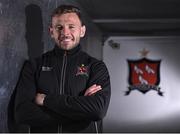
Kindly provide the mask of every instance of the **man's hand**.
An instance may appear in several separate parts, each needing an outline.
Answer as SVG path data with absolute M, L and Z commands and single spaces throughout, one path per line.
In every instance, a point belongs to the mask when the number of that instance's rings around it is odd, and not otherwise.
M 102 89 L 100 85 L 97 85 L 95 84 L 93 85 L 87 89 L 84 95 L 85 96 L 90 96 L 97 92 L 98 91 Z
M 46 97 L 46 95 L 41 93 L 37 93 L 35 99 L 35 103 L 40 106 L 43 106 L 43 102 L 45 97 Z

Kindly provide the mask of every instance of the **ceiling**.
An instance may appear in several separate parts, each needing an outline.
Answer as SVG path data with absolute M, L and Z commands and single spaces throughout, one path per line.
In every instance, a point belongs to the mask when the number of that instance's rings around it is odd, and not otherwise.
M 167 35 L 180 35 L 180 0 L 75 0 L 79 3 L 92 19 L 93 22 L 100 28 L 104 35 L 110 36 L 111 35 Z

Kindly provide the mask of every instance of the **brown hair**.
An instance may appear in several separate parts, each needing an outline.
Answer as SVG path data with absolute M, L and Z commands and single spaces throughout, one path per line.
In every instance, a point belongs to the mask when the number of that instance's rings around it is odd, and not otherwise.
M 80 9 L 78 7 L 71 5 L 61 5 L 59 6 L 55 9 L 53 11 L 51 15 L 51 21 L 53 17 L 57 15 L 61 15 L 67 13 L 76 13 L 76 14 L 79 18 L 80 21 L 83 26 L 84 24 L 82 18 Z

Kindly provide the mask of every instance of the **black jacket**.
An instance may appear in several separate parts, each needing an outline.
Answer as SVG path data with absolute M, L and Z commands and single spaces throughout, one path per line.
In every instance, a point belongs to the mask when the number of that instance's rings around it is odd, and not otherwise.
M 109 105 L 111 91 L 110 90 L 110 79 L 107 68 L 103 62 L 91 57 L 85 53 L 81 51 L 80 44 L 77 47 L 69 51 L 65 51 L 56 47 L 51 51 L 44 54 L 40 57 L 32 60 L 27 61 L 21 73 L 19 82 L 17 86 L 17 91 L 15 101 L 15 119 L 17 123 L 22 124 L 26 124 L 30 126 L 30 131 L 33 132 L 102 132 L 102 120 L 106 113 Z M 85 90 L 94 84 L 101 85 L 102 89 L 91 96 L 84 96 Z M 44 102 L 44 106 L 37 106 L 34 102 L 34 97 L 37 92 L 41 92 L 46 94 Z

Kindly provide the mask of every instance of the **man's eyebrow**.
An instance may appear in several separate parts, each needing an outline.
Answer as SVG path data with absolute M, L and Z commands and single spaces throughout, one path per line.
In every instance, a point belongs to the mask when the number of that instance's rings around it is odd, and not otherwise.
M 77 24 L 69 24 L 67 25 L 71 25 L 75 26 Z
M 59 27 L 63 25 L 60 24 L 55 24 L 54 27 Z

